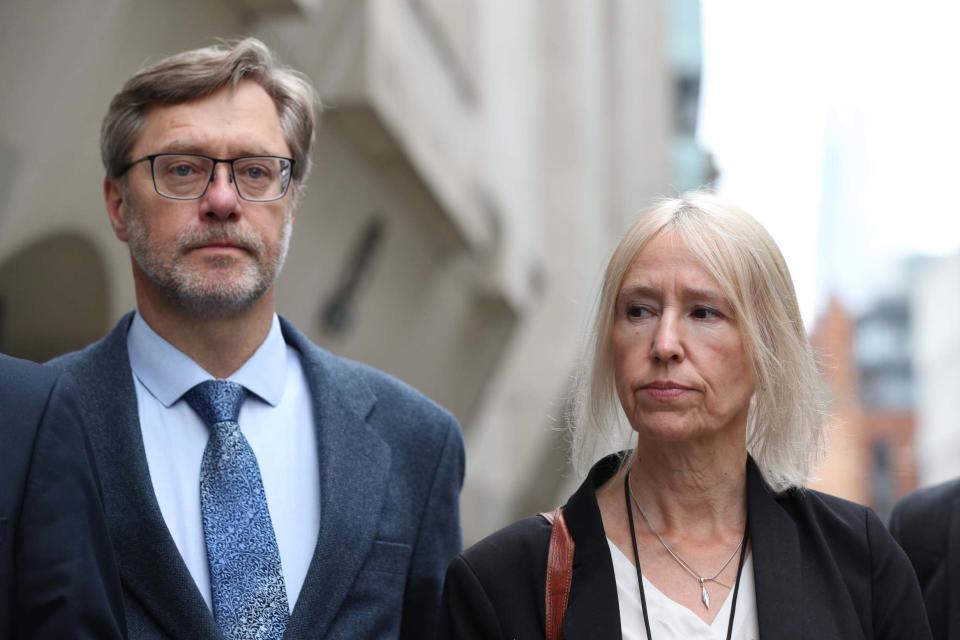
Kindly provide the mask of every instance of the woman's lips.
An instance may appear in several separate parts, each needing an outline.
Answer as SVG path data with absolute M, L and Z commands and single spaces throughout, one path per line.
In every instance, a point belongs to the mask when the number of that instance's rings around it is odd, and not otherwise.
M 679 397 L 691 391 L 690 388 L 675 382 L 665 381 L 656 381 L 640 387 L 642 391 L 649 396 L 655 399 L 662 400 L 667 400 Z

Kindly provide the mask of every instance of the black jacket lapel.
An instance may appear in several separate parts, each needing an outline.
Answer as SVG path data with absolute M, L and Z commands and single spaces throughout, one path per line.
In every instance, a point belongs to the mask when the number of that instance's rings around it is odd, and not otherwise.
M 799 640 L 801 636 L 801 603 L 802 573 L 799 538 L 795 523 L 776 501 L 771 488 L 767 485 L 753 460 L 748 457 L 748 506 L 750 523 L 759 629 L 761 637 L 782 640 Z
M 103 490 L 105 511 L 126 594 L 154 617 L 158 625 L 172 638 L 218 638 L 212 614 L 202 598 L 166 527 L 152 487 L 140 429 L 135 391 L 126 346 L 127 333 L 133 313 L 126 315 L 108 336 L 83 351 L 53 362 L 54 366 L 70 369 L 80 393 L 84 419 L 94 451 Z
M 575 543 L 572 588 L 563 626 L 563 637 L 573 639 L 619 640 L 621 637 L 618 597 L 614 569 L 594 491 L 615 473 L 619 462 L 617 457 L 608 457 L 596 465 L 588 478 L 564 506 L 564 516 Z

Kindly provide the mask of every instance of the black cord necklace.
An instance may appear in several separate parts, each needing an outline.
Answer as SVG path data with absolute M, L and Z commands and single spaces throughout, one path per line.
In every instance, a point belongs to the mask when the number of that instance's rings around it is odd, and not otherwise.
M 624 492 L 632 545 L 633 554 L 635 563 L 645 629 L 648 640 L 653 640 L 650 627 L 644 589 L 642 581 L 642 575 L 637 544 L 632 506 L 630 498 L 629 472 L 625 475 Z M 731 640 L 737 600 L 741 577 L 749 536 L 749 512 L 748 510 L 740 551 L 740 555 L 735 584 L 733 590 L 731 607 L 726 638 Z

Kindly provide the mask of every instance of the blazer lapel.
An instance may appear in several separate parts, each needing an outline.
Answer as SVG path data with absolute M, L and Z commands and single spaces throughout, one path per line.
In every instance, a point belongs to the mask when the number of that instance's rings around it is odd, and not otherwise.
M 167 529 L 154 494 L 141 435 L 133 379 L 126 348 L 126 336 L 133 314 L 128 314 L 104 340 L 93 345 L 66 364 L 74 375 L 83 407 L 84 419 L 95 452 L 110 532 L 125 589 L 157 622 L 172 638 L 218 638 L 213 616 L 203 600 Z
M 799 538 L 794 522 L 779 505 L 752 458 L 748 458 L 748 509 L 750 521 L 750 536 L 754 561 L 754 571 L 759 628 L 761 637 L 785 640 L 799 640 L 801 636 L 801 594 L 802 580 Z
M 960 581 L 960 541 L 960 499 L 953 499 L 951 508 L 947 545 L 947 590 L 948 630 L 947 637 L 951 640 L 960 640 Z
M 563 637 L 573 639 L 619 640 L 621 635 L 618 597 L 612 561 L 595 495 L 595 489 L 615 473 L 619 462 L 617 457 L 608 457 L 596 466 L 585 481 L 564 507 L 564 516 L 575 543 L 572 584 L 569 603 L 563 622 Z
M 322 637 L 327 633 L 373 545 L 386 491 L 390 462 L 390 448 L 365 421 L 375 406 L 376 398 L 363 380 L 336 358 L 314 346 L 289 323 L 281 318 L 281 324 L 286 341 L 300 351 L 303 368 L 312 392 L 314 416 L 317 432 L 321 504 L 320 529 L 314 554 L 288 626 L 286 638 Z

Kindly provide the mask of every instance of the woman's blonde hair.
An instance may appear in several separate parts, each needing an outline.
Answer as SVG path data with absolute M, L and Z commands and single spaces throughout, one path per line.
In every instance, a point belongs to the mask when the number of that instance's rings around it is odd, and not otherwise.
M 606 269 L 579 376 L 572 420 L 572 463 L 581 476 L 604 454 L 631 449 L 634 434 L 617 399 L 614 382 L 611 343 L 616 298 L 627 270 L 648 241 L 659 233 L 672 232 L 697 256 L 720 285 L 732 306 L 756 384 L 748 415 L 746 439 L 747 448 L 768 483 L 776 492 L 803 485 L 823 452 L 823 398 L 819 373 L 806 335 L 791 277 L 781 252 L 763 226 L 743 210 L 708 192 L 691 192 L 679 198 L 663 200 L 641 214 L 614 250 Z

